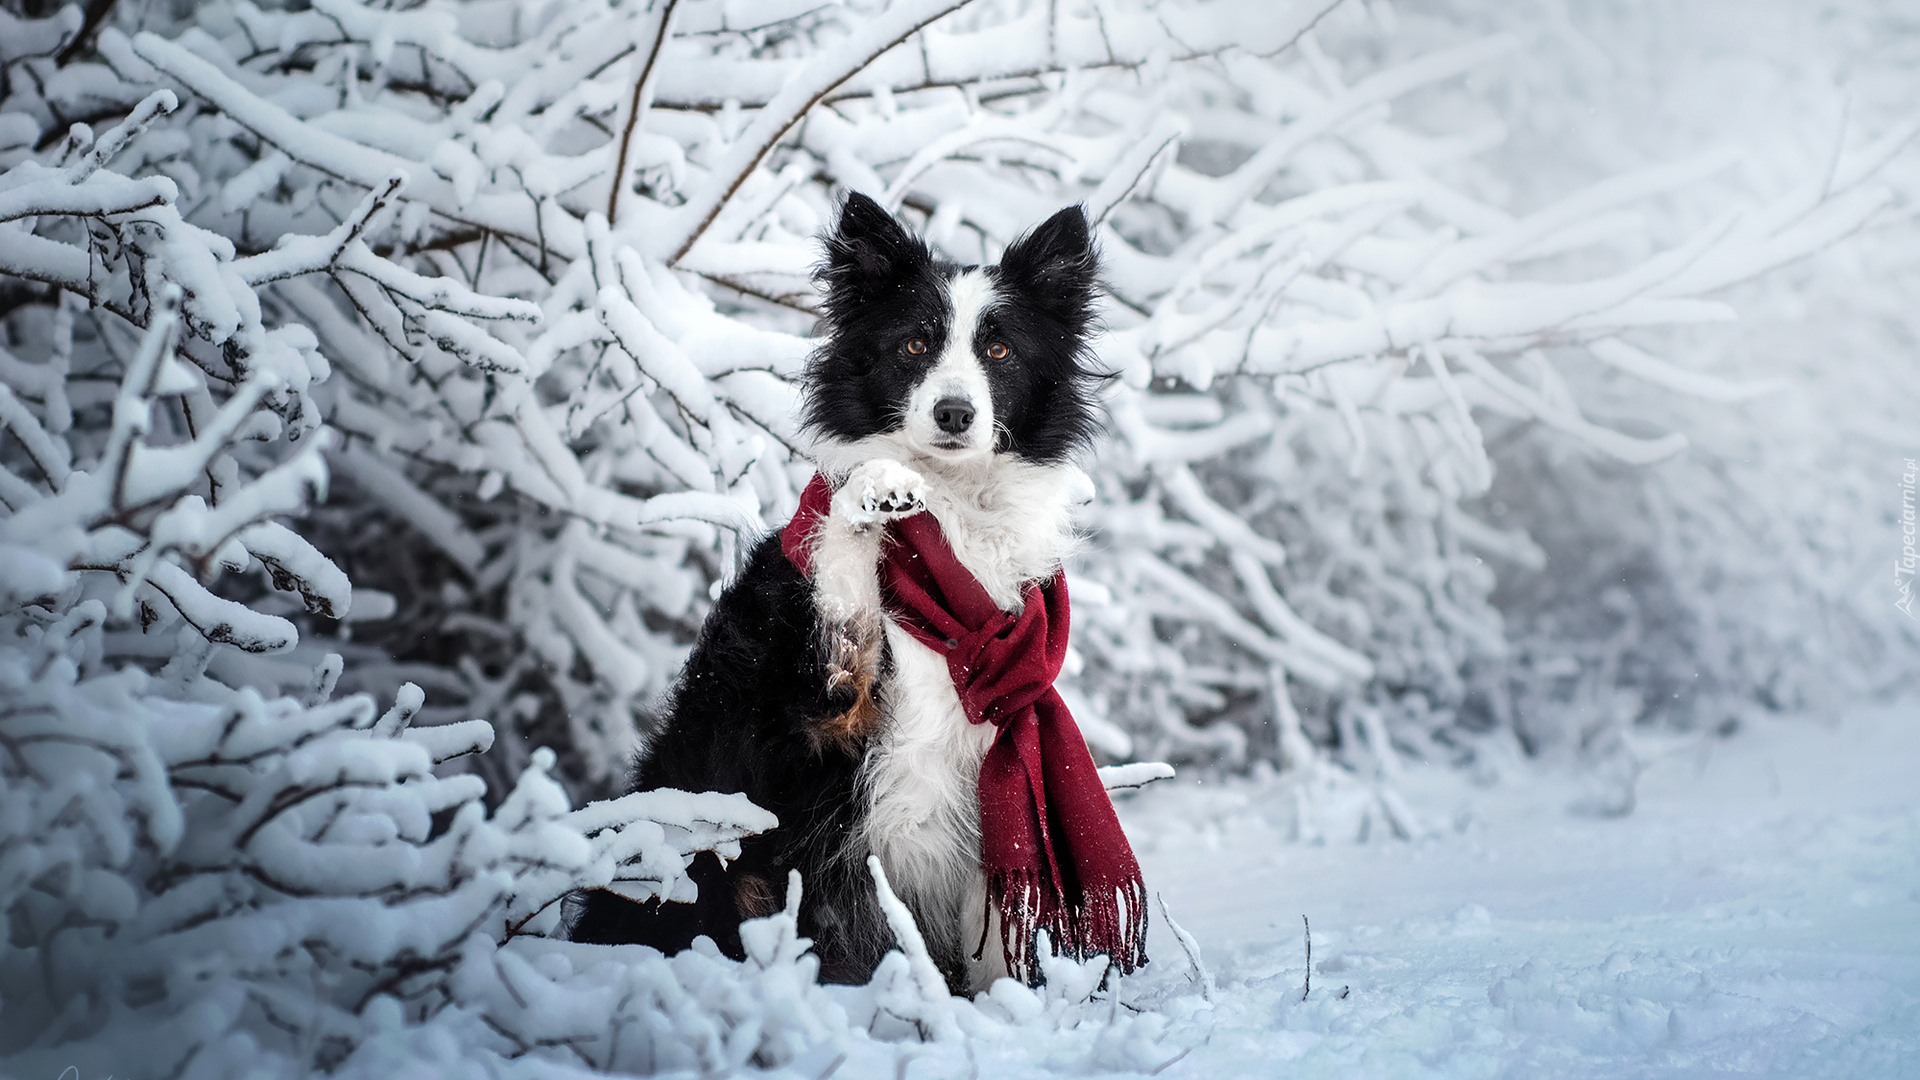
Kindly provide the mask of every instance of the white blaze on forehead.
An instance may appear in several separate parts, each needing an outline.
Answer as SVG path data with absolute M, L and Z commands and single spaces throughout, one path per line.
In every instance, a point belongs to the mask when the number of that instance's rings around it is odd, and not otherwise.
M 974 352 L 974 340 L 981 319 L 993 305 L 996 295 L 991 281 L 983 271 L 973 270 L 959 274 L 948 283 L 947 293 L 951 309 L 950 330 L 939 357 L 912 394 L 907 413 L 906 434 L 911 442 L 923 448 L 954 437 L 940 432 L 932 412 L 937 401 L 954 396 L 970 402 L 975 412 L 973 423 L 963 437 L 972 451 L 992 448 L 995 418 L 987 375 Z
M 995 297 L 992 283 L 982 270 L 971 270 L 955 276 L 949 287 L 949 297 L 952 308 L 951 332 L 948 339 L 943 362 L 958 351 L 972 359 L 972 344 L 981 316 L 991 307 Z

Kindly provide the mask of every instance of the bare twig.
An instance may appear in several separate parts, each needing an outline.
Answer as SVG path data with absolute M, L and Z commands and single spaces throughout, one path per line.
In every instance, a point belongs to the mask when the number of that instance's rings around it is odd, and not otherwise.
M 621 132 L 619 146 L 613 170 L 606 215 L 609 223 L 616 222 L 618 201 L 622 190 L 626 185 L 627 165 L 631 142 L 640 118 L 646 110 L 658 59 L 667 40 L 671 37 L 673 16 L 679 0 L 664 0 L 664 6 L 653 32 L 653 40 L 634 83 L 626 120 Z
M 1095 49 L 1089 46 L 1076 48 L 1088 31 L 1084 25 L 1068 26 L 1057 37 L 1064 47 L 1052 47 L 1038 57 L 1019 49 L 1017 58 L 991 50 L 961 52 L 960 58 L 942 65 L 937 72 L 923 57 L 919 78 L 895 79 L 892 72 L 866 71 L 852 86 L 843 83 L 827 91 L 820 101 L 831 104 L 872 98 L 881 86 L 897 97 L 928 91 L 970 87 L 979 91 L 978 100 L 984 103 L 1002 95 L 1029 93 L 1065 73 L 1140 69 L 1151 63 L 1165 62 L 1177 64 L 1214 59 L 1232 51 L 1249 49 L 1249 44 L 1236 38 L 1191 46 L 1174 38 L 1172 52 L 1138 47 L 1137 41 Z M 720 88 L 709 94 L 671 97 L 658 101 L 659 108 L 681 111 L 715 112 L 734 99 L 742 109 L 764 108 L 776 98 L 763 92 L 730 93 Z M 1272 58 L 1295 46 L 1300 38 L 1340 4 L 1331 0 L 1317 0 L 1318 8 L 1278 41 L 1266 42 L 1253 55 Z M 1029 83 L 1030 89 L 984 89 Z M 1097 10 L 1094 19 L 1060 20 L 1084 23 L 1099 20 Z
M 64 67 L 88 45 L 115 5 L 116 0 L 91 0 L 86 6 L 83 24 L 79 31 L 56 56 L 55 61 L 57 67 Z
M 715 168 L 712 182 L 700 196 L 683 207 L 681 221 L 667 263 L 677 263 L 705 233 L 739 188 L 789 129 L 816 104 L 880 56 L 920 32 L 925 26 L 965 5 L 970 0 L 934 0 L 930 3 L 900 3 L 830 53 L 822 54 L 793 77 L 771 101 Z
M 1301 1001 L 1305 1002 L 1310 994 L 1311 986 L 1311 941 L 1310 924 L 1307 916 L 1303 914 L 1303 927 L 1305 931 L 1306 961 L 1306 971 L 1305 984 Z
M 533 919 L 543 912 L 554 903 L 564 898 L 565 894 L 551 899 L 518 921 L 507 923 L 504 941 L 511 940 L 523 932 L 524 927 Z

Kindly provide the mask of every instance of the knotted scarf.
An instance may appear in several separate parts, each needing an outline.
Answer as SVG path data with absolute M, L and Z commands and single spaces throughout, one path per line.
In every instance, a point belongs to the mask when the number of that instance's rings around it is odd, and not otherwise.
M 983 865 L 1009 971 L 1031 983 L 1035 981 L 1033 949 L 1037 930 L 1047 930 L 1054 952 L 1081 959 L 1104 953 L 1126 973 L 1145 963 L 1146 910 L 1141 872 L 1079 729 L 1054 686 L 1068 646 L 1069 604 L 1063 572 L 1045 584 L 1029 583 L 1019 615 L 1004 612 L 954 553 L 934 515 L 924 511 L 888 524 L 879 573 L 887 614 L 917 640 L 945 658 L 965 715 L 973 723 L 992 723 L 998 730 L 982 761 L 978 784 Z M 783 552 L 802 574 L 810 576 L 814 536 L 830 509 L 832 490 L 818 474 L 803 492 L 799 509 L 782 535 Z

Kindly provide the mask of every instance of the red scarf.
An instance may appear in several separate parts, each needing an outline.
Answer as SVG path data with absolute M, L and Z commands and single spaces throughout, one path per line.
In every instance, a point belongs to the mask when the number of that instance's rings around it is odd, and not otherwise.
M 1053 685 L 1068 649 L 1069 604 L 1063 572 L 1044 585 L 1029 583 L 1020 615 L 1005 613 L 954 554 L 933 514 L 922 512 L 889 524 L 880 573 L 888 614 L 917 640 L 946 657 L 959 699 L 971 723 L 992 723 L 999 729 L 982 762 L 978 785 L 983 861 L 990 901 L 1000 913 L 1001 944 L 1009 971 L 1031 983 L 1037 980 L 1032 954 L 1036 930 L 1047 930 L 1055 953 L 1081 958 L 1105 953 L 1126 973 L 1145 963 L 1146 914 L 1142 874 L 1079 729 Z M 832 490 L 818 474 L 804 490 L 798 511 L 782 535 L 782 550 L 803 575 L 811 575 L 813 537 L 830 508 Z

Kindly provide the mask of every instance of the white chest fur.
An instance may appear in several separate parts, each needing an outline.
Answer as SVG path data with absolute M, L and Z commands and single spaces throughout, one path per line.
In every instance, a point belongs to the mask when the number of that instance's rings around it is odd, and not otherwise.
M 977 780 L 981 761 L 996 731 L 991 725 L 969 723 L 952 684 L 944 657 L 925 646 L 888 619 L 886 633 L 892 666 L 880 692 L 885 723 L 863 766 L 861 779 L 868 804 L 866 838 L 870 851 L 879 856 L 893 886 L 913 910 L 930 941 L 957 944 L 970 956 L 977 942 L 985 889 L 981 869 Z
M 929 942 L 955 946 L 970 959 L 982 939 L 986 902 L 981 864 L 977 782 L 981 761 L 996 732 L 991 725 L 971 723 L 964 713 L 943 656 L 924 646 L 888 618 L 885 624 L 891 667 L 880 689 L 883 725 L 863 765 L 861 780 L 868 805 L 866 841 L 881 861 L 894 888 L 914 911 Z M 925 500 L 959 559 L 1005 610 L 1018 611 L 1025 582 L 1051 577 L 1073 544 L 1072 511 L 1085 476 L 1071 466 L 1039 467 L 1002 459 L 982 468 L 950 471 L 907 457 L 899 445 L 875 445 L 835 448 L 860 459 L 896 456 L 925 476 Z M 878 588 L 871 580 L 851 580 L 862 563 L 871 575 L 880 551 L 828 550 L 824 545 L 815 558 L 822 605 L 878 601 Z M 969 960 L 969 982 L 978 990 L 1005 972 L 995 934 L 977 962 Z M 825 581 L 830 563 L 838 582 Z

